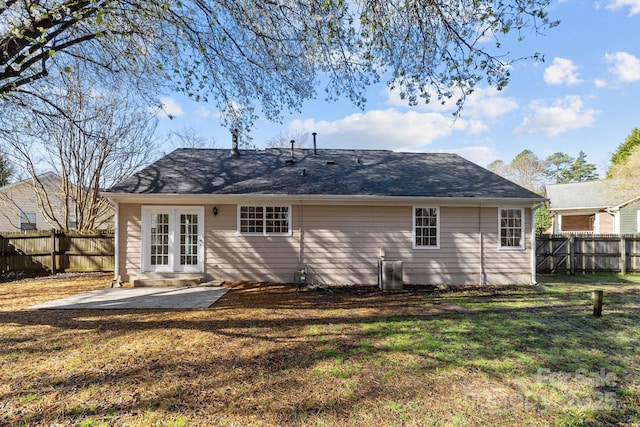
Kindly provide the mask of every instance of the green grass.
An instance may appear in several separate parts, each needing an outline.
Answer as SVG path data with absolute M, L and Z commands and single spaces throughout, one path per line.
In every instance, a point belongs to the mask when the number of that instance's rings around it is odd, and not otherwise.
M 149 425 L 280 425 L 329 426 L 338 425 L 513 426 L 639 426 L 640 418 L 640 276 L 601 275 L 539 276 L 539 285 L 452 289 L 385 294 L 376 291 L 325 295 L 298 292 L 232 291 L 211 309 L 199 311 L 108 313 L 72 312 L 40 312 L 0 307 L 0 376 L 8 380 L 0 384 L 0 425 L 31 425 L 138 426 Z M 604 290 L 603 317 L 593 318 L 591 292 L 596 289 Z M 34 296 L 41 285 L 34 284 L 23 293 Z

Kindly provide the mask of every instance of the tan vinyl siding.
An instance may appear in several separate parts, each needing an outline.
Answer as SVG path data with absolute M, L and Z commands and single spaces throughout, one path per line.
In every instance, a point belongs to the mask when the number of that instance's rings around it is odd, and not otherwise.
M 216 204 L 218 215 L 212 213 L 213 203 L 205 206 L 205 279 L 292 282 L 296 270 L 307 264 L 312 275 L 324 284 L 377 284 L 378 262 L 383 249 L 386 260 L 399 260 L 404 262 L 404 283 L 429 284 L 527 283 L 531 280 L 530 209 L 524 209 L 526 249 L 498 249 L 498 207 L 466 207 L 436 206 L 440 208 L 440 249 L 413 249 L 413 206 L 292 205 L 292 236 L 240 236 L 237 227 L 237 205 Z M 119 255 L 123 281 L 140 274 L 140 235 L 140 205 L 120 204 Z M 268 205 L 289 205 L 275 201 Z M 430 205 L 419 203 L 416 207 Z M 481 257 L 481 241 L 484 253 Z
M 141 264 L 141 206 L 137 204 L 119 204 L 119 223 L 116 231 L 118 240 L 118 250 L 117 259 L 118 271 L 123 281 L 130 281 L 140 274 Z
M 20 212 L 31 213 L 37 213 L 36 225 L 38 230 L 50 230 L 51 226 L 46 220 L 40 211 L 36 199 L 36 195 L 28 183 L 20 183 L 0 190 L 0 230 L 5 231 L 20 231 Z
M 530 283 L 531 279 L 531 208 L 524 209 L 524 218 L 525 222 L 524 227 L 525 236 L 524 243 L 524 249 L 499 248 L 498 211 L 496 208 L 482 208 L 482 215 L 484 281 L 488 284 Z

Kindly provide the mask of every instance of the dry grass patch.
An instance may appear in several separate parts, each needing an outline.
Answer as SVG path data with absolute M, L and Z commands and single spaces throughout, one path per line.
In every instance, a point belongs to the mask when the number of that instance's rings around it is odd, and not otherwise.
M 453 291 L 435 289 L 385 294 L 374 288 L 336 289 L 332 294 L 297 292 L 294 286 L 239 283 L 211 308 L 203 310 L 138 310 L 134 311 L 26 310 L 32 305 L 108 286 L 109 276 L 94 276 L 40 278 L 0 285 L 0 425 L 44 425 L 67 424 L 90 426 L 283 425 L 444 425 L 636 425 L 638 421 L 638 362 L 635 355 L 640 346 L 633 328 L 639 319 L 637 284 L 616 284 L 620 312 L 607 312 L 599 322 L 590 318 L 582 284 Z M 599 382 L 589 376 L 602 370 L 617 377 Z

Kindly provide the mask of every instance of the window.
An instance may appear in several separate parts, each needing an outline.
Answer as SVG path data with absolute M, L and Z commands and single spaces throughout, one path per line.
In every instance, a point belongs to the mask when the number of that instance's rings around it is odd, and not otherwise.
M 77 228 L 77 224 L 76 219 L 74 215 L 70 215 L 69 217 L 68 224 L 68 229 L 71 230 L 75 229 Z
M 430 248 L 435 249 L 439 248 L 439 207 L 414 207 L 414 219 L 413 223 L 414 233 L 414 248 Z
M 239 234 L 270 235 L 291 235 L 290 220 L 290 206 L 239 206 Z
M 165 213 L 151 213 L 150 248 L 150 264 L 153 266 L 163 265 L 164 266 L 169 265 L 169 214 Z
M 37 230 L 37 213 L 33 212 L 20 212 L 19 222 L 20 230 L 22 231 Z
M 524 213 L 523 209 L 499 208 L 499 222 L 500 244 L 500 248 L 511 248 L 524 249 Z

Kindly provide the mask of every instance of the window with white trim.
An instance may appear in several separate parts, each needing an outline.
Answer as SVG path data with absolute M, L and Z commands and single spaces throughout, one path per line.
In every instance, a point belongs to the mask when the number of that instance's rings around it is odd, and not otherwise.
M 238 207 L 238 230 L 241 235 L 291 235 L 291 230 L 290 224 L 291 220 L 291 206 L 253 206 L 243 205 Z
M 19 226 L 21 231 L 37 230 L 37 212 L 21 212 L 19 216 Z
M 440 216 L 438 207 L 414 207 L 413 212 L 413 244 L 414 248 L 428 248 L 435 249 L 439 248 L 439 222 Z
M 499 247 L 503 248 L 524 249 L 524 210 L 521 208 L 499 208 L 499 230 L 500 240 Z

